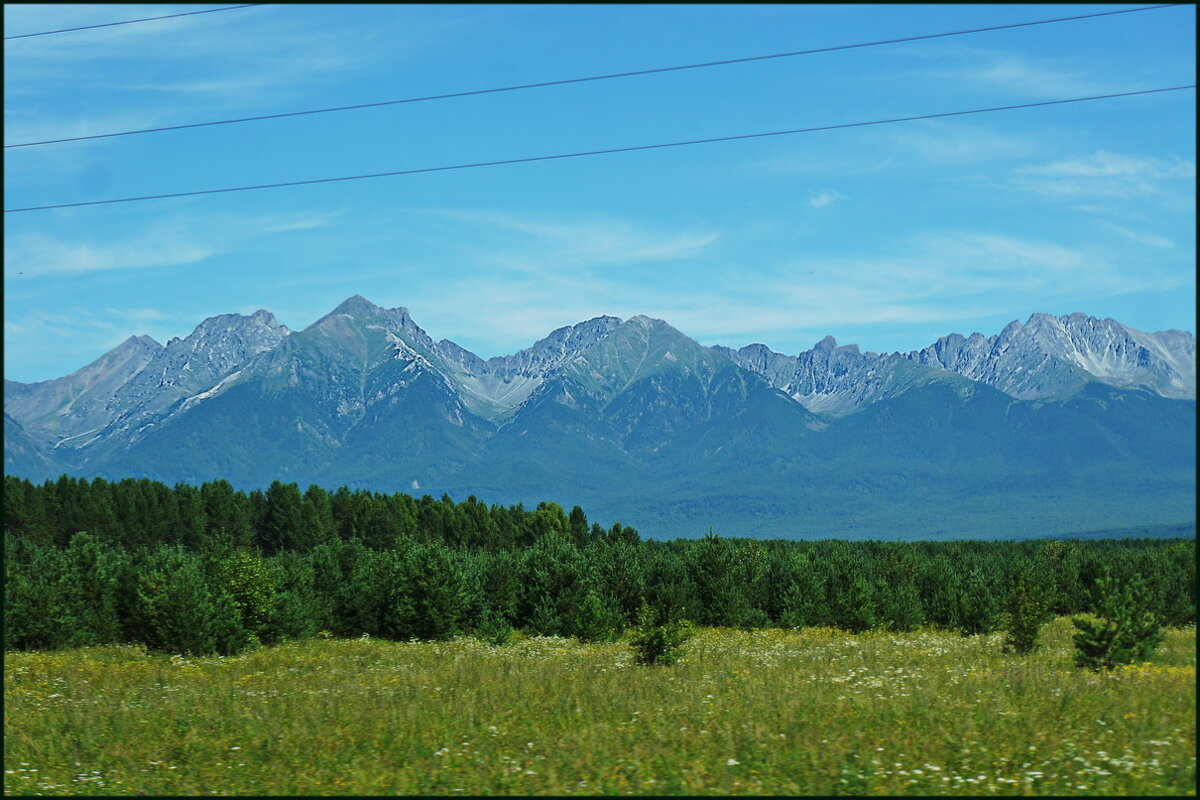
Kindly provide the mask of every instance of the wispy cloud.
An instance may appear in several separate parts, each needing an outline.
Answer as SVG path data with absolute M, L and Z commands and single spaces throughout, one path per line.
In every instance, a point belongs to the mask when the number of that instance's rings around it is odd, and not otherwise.
M 943 165 L 957 165 L 1017 159 L 1027 157 L 1036 151 L 1039 145 L 1033 137 L 1023 134 L 1001 133 L 984 124 L 941 120 L 925 120 L 911 126 L 898 126 L 886 131 L 878 131 L 871 134 L 892 142 L 898 153 L 908 160 L 915 159 L 924 164 Z
M 83 33 L 12 41 L 5 44 L 5 136 L 10 143 L 82 136 L 201 121 L 253 109 L 288 111 L 319 104 L 311 100 L 334 87 L 385 74 L 414 54 L 444 43 L 473 23 L 468 15 L 432 15 L 417 9 L 394 13 L 403 20 L 364 33 L 355 16 L 342 10 L 330 11 L 323 27 L 289 13 L 286 7 L 269 5 L 221 13 L 94 29 Z M 34 31 L 195 10 L 193 6 L 97 6 L 94 11 L 68 6 L 32 6 L 23 10 L 5 5 L 6 30 Z M 84 105 L 65 101 L 84 91 L 95 100 Z M 347 48 L 346 30 L 355 30 L 353 48 Z M 90 143 L 101 146 L 125 140 L 103 139 Z
M 899 71 L 893 74 L 892 78 L 934 80 L 942 84 L 955 82 L 977 91 L 1001 92 L 1032 98 L 1045 98 L 1092 94 L 1111 89 L 1112 81 L 1097 76 L 1093 65 L 1085 65 L 1065 57 L 1021 55 L 1010 51 L 987 48 L 968 43 L 943 41 L 940 45 L 909 49 L 907 54 L 915 58 L 937 60 L 939 65 Z
M 264 233 L 280 233 L 331 227 L 336 219 L 345 213 L 344 209 L 336 211 L 321 213 L 292 215 L 288 217 L 271 217 L 261 219 L 257 225 Z
M 121 319 L 138 321 L 147 320 L 152 320 L 157 321 L 170 319 L 177 316 L 154 308 L 142 308 L 120 309 L 111 307 L 107 307 L 103 309 L 105 313 L 113 317 Z
M 1100 85 L 1088 77 L 1085 72 L 1035 61 L 1010 54 L 996 55 L 990 63 L 981 66 L 969 67 L 958 71 L 956 76 L 963 80 L 1007 89 L 1020 94 L 1038 97 L 1061 97 L 1093 93 L 1099 89 Z
M 219 251 L 209 245 L 190 238 L 161 233 L 152 233 L 118 242 L 99 243 L 84 241 L 72 241 L 34 232 L 16 234 L 6 242 L 5 265 L 5 276 L 21 274 L 27 277 L 90 272 L 107 270 L 163 267 L 197 263 L 215 255 Z
M 936 323 L 952 328 L 997 315 L 1023 316 L 1057 301 L 1078 304 L 1128 293 L 1182 288 L 1189 280 L 1179 272 L 1150 265 L 1133 270 L 1109 248 L 965 229 L 926 232 L 883 244 L 884 253 L 851 257 L 807 256 L 743 270 L 714 254 L 698 261 L 690 278 L 678 272 L 631 284 L 628 276 L 609 270 L 565 270 L 541 274 L 495 271 L 408 287 L 406 304 L 435 337 L 446 336 L 487 357 L 524 348 L 553 329 L 604 313 L 626 318 L 639 313 L 661 318 L 704 343 L 744 344 L 759 340 L 773 346 L 793 340 L 797 332 L 871 325 L 909 326 Z
M 1130 241 L 1153 248 L 1162 250 L 1175 248 L 1176 244 L 1172 239 L 1156 234 L 1143 231 L 1136 231 L 1115 223 L 1106 222 L 1104 226 Z
M 613 265 L 685 260 L 702 254 L 720 239 L 720 231 L 710 228 L 676 231 L 665 231 L 611 216 L 598 215 L 572 219 L 556 219 L 531 215 L 522 216 L 492 211 L 441 211 L 442 216 L 471 224 L 475 229 L 474 235 L 487 241 L 487 248 L 495 262 L 508 267 L 518 266 L 539 271 L 548 268 Z M 497 233 L 510 235 L 497 245 L 494 238 Z
M 845 198 L 845 196 L 834 190 L 823 190 L 808 201 L 809 206 L 816 208 L 821 208 L 829 206 Z
M 95 234 L 87 237 L 72 233 L 52 234 L 37 230 L 10 233 L 5 239 L 5 277 L 20 275 L 26 280 L 42 276 L 78 274 L 114 270 L 160 268 L 194 264 L 240 249 L 265 236 L 334 226 L 344 211 L 304 211 L 243 216 L 220 212 L 156 215 L 153 222 L 141 227 L 136 226 L 101 237 Z
M 1040 164 L 1021 167 L 1013 171 L 1011 181 L 1013 186 L 1045 196 L 1064 198 L 1129 198 L 1152 195 L 1161 192 L 1170 181 L 1195 178 L 1195 161 L 1176 157 L 1168 158 L 1114 153 L 1102 150 L 1088 155 Z
M 746 332 L 886 323 L 899 324 L 976 319 L 999 313 L 1028 313 L 1056 301 L 1084 302 L 1133 292 L 1176 289 L 1189 285 L 1188 275 L 1165 268 L 1130 269 L 1103 248 L 1070 246 L 1053 241 L 968 230 L 952 230 L 918 234 L 890 244 L 886 255 L 832 258 L 804 257 L 727 288 L 719 328 L 735 336 L 741 324 Z M 703 315 L 696 316 L 697 330 L 704 331 Z M 762 297 L 772 297 L 770 305 L 760 302 Z
M 36 309 L 23 312 L 6 307 L 4 323 L 5 338 L 6 376 L 26 382 L 60 377 L 91 362 L 136 333 L 147 335 L 162 343 L 178 332 L 178 315 L 150 308 L 103 308 L 69 307 L 56 313 Z M 131 323 L 137 328 L 131 331 Z
M 838 147 L 813 141 L 790 147 L 777 156 L 742 162 L 735 169 L 751 177 L 792 174 L 854 176 L 879 172 L 897 165 L 904 167 L 957 166 L 1027 158 L 1038 151 L 1040 144 L 1034 136 L 1023 134 L 1001 133 L 984 124 L 950 120 L 927 120 L 860 131 L 853 134 L 854 138 Z

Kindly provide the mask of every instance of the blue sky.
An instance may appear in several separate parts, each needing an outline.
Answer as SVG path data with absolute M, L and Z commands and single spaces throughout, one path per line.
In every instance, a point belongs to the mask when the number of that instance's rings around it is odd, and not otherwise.
M 764 344 L 792 355 L 826 336 L 879 352 L 920 348 L 950 331 L 992 333 L 1035 312 L 1111 317 L 1141 330 L 1195 329 L 1195 90 L 1155 95 L 631 153 L 250 192 L 5 214 L 5 378 L 29 382 L 66 375 L 132 335 L 185 336 L 207 316 L 266 308 L 292 329 L 302 329 L 356 292 L 385 307 L 405 306 L 434 339 L 449 338 L 484 357 L 512 353 L 557 328 L 602 314 L 660 317 L 704 344 Z M 5 208 L 360 174 L 818 126 L 1195 83 L 1195 7 L 1185 6 L 1041 26 L 647 76 L 172 132 L 5 150 Z M 1135 7 L 1090 5 L 848 6 L 554 6 L 287 5 L 259 7 L 8 41 L 5 45 L 5 144 L 393 99 L 800 50 Z M 5 36 L 218 6 L 6 5 Z

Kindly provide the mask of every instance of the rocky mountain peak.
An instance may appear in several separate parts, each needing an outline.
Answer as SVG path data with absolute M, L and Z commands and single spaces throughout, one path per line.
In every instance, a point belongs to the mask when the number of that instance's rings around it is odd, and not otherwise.
M 835 338 L 831 335 L 827 335 L 819 342 L 815 345 L 814 349 L 826 351 L 832 350 L 838 346 Z
M 358 294 L 356 294 L 343 301 L 329 313 L 332 315 L 337 314 L 355 315 L 358 314 L 369 314 L 384 310 Z M 406 313 L 407 315 L 407 309 L 397 309 Z
M 999 334 L 986 338 L 976 333 L 964 340 L 959 334 L 950 334 L 929 347 L 906 354 L 909 359 L 939 367 L 988 384 L 1017 398 L 1032 399 L 1069 396 L 1088 382 L 1096 381 L 1122 387 L 1142 387 L 1168 398 L 1195 398 L 1194 338 L 1190 334 L 1144 333 L 1107 318 L 1100 319 L 1078 312 L 1062 316 L 1034 312 L 1023 326 L 1018 320 L 1008 323 Z
M 116 352 L 146 350 L 154 352 L 160 349 L 164 346 L 148 335 L 135 335 L 128 338 L 114 349 Z
M 270 312 L 261 309 L 250 316 L 238 314 L 223 314 L 205 319 L 184 339 L 172 338 L 165 349 L 175 354 L 185 351 L 197 354 L 203 359 L 218 362 L 233 359 L 237 360 L 274 347 L 292 331 L 278 323 Z

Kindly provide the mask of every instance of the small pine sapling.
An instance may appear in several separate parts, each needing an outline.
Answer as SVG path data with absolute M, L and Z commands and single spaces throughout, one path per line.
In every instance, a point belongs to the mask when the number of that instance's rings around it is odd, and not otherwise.
M 1037 640 L 1041 627 L 1052 618 L 1052 590 L 1047 573 L 1038 570 L 1037 565 L 1028 563 L 1018 573 L 1012 589 L 1003 602 L 1002 613 L 1006 634 L 1003 649 L 1007 652 L 1022 654 L 1033 652 L 1038 646 Z
M 1074 617 L 1072 621 L 1078 631 L 1073 637 L 1076 650 L 1075 661 L 1077 666 L 1095 670 L 1112 668 L 1145 660 L 1165 638 L 1159 617 L 1151 610 L 1147 588 L 1143 580 L 1134 574 L 1126 585 L 1120 586 L 1109 576 L 1097 579 L 1095 593 L 1098 622 Z
M 487 609 L 483 614 L 476 628 L 476 635 L 487 643 L 498 647 L 503 646 L 509 641 L 513 634 L 513 629 L 505 615 L 494 609 Z
M 685 620 L 663 620 L 647 605 L 643 605 L 638 616 L 639 625 L 630 643 L 634 651 L 636 663 L 644 665 L 669 665 L 677 663 L 683 655 L 683 646 L 692 636 L 694 632 L 692 624 Z

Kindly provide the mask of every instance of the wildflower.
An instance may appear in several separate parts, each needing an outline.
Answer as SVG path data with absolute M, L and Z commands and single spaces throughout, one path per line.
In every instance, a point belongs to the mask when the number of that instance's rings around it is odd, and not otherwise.
M 733 758 L 726 759 L 726 765 L 731 766 L 738 765 L 740 762 Z

